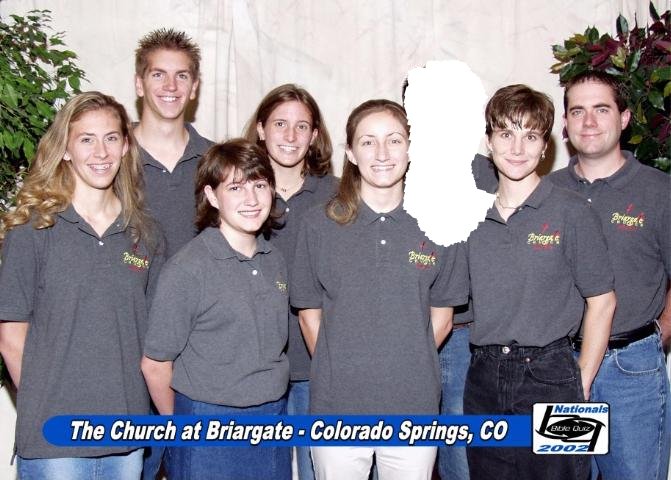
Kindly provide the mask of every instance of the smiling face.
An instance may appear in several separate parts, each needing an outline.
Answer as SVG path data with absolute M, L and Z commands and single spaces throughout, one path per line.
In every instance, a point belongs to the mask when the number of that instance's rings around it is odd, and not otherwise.
M 546 143 L 541 133 L 536 130 L 526 127 L 519 128 L 508 123 L 505 128 L 497 128 L 493 130 L 487 139 L 488 148 L 492 151 L 491 156 L 500 176 L 515 181 L 521 180 L 534 173 L 546 148 Z
M 406 129 L 394 115 L 387 111 L 380 111 L 365 116 L 356 127 L 352 144 L 346 150 L 347 158 L 352 164 L 357 165 L 361 176 L 361 183 L 362 193 L 367 189 L 384 189 L 396 187 L 402 188 L 402 182 L 408 166 L 408 151 L 409 143 Z
M 573 85 L 567 92 L 567 105 L 565 117 L 565 126 L 571 143 L 581 158 L 594 159 L 606 158 L 610 156 L 619 155 L 619 142 L 622 130 L 627 127 L 630 117 L 629 109 L 619 112 L 611 86 L 595 81 L 586 81 Z
M 310 146 L 317 136 L 318 131 L 312 127 L 312 117 L 309 110 L 301 101 L 289 101 L 280 104 L 273 110 L 264 124 L 257 122 L 257 132 L 260 139 L 264 141 L 274 167 L 279 166 L 290 168 L 302 164 Z
M 182 119 L 188 102 L 196 97 L 196 93 L 198 86 L 198 79 L 194 78 L 191 72 L 191 64 L 188 55 L 181 51 L 176 50 L 158 49 L 148 54 L 148 65 L 143 77 L 136 76 L 135 85 L 137 95 L 143 99 L 142 115 L 152 115 L 159 119 L 169 120 Z
M 121 165 L 122 158 L 128 150 L 128 140 L 123 136 L 120 118 L 110 108 L 87 111 L 70 124 L 67 146 L 63 160 L 68 162 L 74 174 L 75 182 L 75 192 L 81 192 L 85 190 L 110 190 Z
M 250 179 L 244 180 L 239 172 L 231 169 L 221 183 L 214 189 L 208 185 L 203 189 L 210 204 L 219 211 L 220 224 L 219 228 L 230 243 L 234 243 L 234 239 L 255 237 L 268 217 L 272 206 L 273 193 L 268 181 L 262 178 L 254 180 Z

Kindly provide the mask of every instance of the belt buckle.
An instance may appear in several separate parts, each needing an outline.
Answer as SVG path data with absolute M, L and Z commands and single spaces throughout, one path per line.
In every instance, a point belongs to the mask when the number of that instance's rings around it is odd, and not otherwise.
M 501 351 L 502 353 L 507 355 L 508 354 L 511 352 L 511 348 L 510 347 L 506 345 L 501 348 Z

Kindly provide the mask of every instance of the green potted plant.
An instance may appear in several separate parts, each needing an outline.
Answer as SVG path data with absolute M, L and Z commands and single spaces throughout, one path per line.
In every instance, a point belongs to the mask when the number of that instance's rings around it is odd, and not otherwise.
M 628 107 L 632 113 L 629 130 L 622 137 L 622 147 L 633 151 L 639 161 L 671 173 L 671 10 L 659 15 L 651 1 L 649 8 L 652 22 L 649 26 L 639 27 L 636 20 L 632 30 L 621 14 L 616 21 L 616 37 L 606 34 L 601 35 L 595 27 L 588 27 L 583 34 L 576 34 L 564 41 L 563 45 L 552 45 L 553 53 L 558 62 L 551 67 L 551 72 L 559 74 L 560 83 L 564 84 L 576 75 L 589 70 L 605 71 L 620 78 L 628 100 Z
M 49 10 L 32 10 L 24 17 L 12 14 L 8 23 L 0 18 L 0 113 L 0 214 L 12 207 L 14 197 L 20 187 L 22 178 L 34 155 L 39 140 L 53 119 L 58 107 L 72 94 L 79 92 L 81 82 L 85 77 L 84 72 L 75 64 L 76 54 L 64 48 L 63 32 L 54 32 L 50 26 L 51 19 Z M 5 369 L 0 357 L 0 372 Z M 5 376 L 0 374 L 0 386 Z

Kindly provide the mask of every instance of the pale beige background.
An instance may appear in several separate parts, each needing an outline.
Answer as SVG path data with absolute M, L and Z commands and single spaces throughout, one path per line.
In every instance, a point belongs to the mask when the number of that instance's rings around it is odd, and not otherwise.
M 319 102 L 336 147 L 334 159 L 337 175 L 341 170 L 345 119 L 352 108 L 368 98 L 383 97 L 400 100 L 400 90 L 407 70 L 431 60 L 457 59 L 467 62 L 482 79 L 489 93 L 506 84 L 524 82 L 553 96 L 558 113 L 563 111 L 557 76 L 548 72 L 554 61 L 550 47 L 593 24 L 601 31 L 614 33 L 616 16 L 621 12 L 632 20 L 635 12 L 641 24 L 648 20 L 648 0 L 314 0 L 160 0 L 1 0 L 0 15 L 23 14 L 33 8 L 49 8 L 53 13 L 55 29 L 67 31 L 66 44 L 77 53 L 90 81 L 84 89 L 96 89 L 116 96 L 137 119 L 133 81 L 133 54 L 138 37 L 157 27 L 174 27 L 189 32 L 200 45 L 203 53 L 202 80 L 195 120 L 197 130 L 216 141 L 238 135 L 264 93 L 280 83 L 295 82 L 307 88 Z M 13 479 L 13 468 L 8 467 L 12 446 L 13 424 L 11 404 L 4 399 L 6 392 L 0 390 L 0 479 Z M 556 145 L 555 169 L 565 165 L 568 155 L 562 141 L 559 115 L 552 135 Z M 671 0 L 653 0 L 660 12 L 670 8 Z M 445 145 L 444 157 L 449 158 L 451 145 Z M 457 110 L 444 115 L 460 115 Z

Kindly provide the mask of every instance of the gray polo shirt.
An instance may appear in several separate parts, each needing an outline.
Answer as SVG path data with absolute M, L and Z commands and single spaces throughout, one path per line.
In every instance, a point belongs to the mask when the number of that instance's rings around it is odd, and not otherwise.
M 615 279 L 615 290 L 618 301 L 612 328 L 614 334 L 636 329 L 657 318 L 663 310 L 668 281 L 671 276 L 671 176 L 653 168 L 640 164 L 630 152 L 624 151 L 626 163 L 610 177 L 590 182 L 575 173 L 576 157 L 571 159 L 569 166 L 551 174 L 549 178 L 556 184 L 580 193 L 588 200 L 599 217 L 608 246 Z
M 150 212 L 160 225 L 166 238 L 166 256 L 170 257 L 196 235 L 197 231 L 194 223 L 196 210 L 195 199 L 195 176 L 198 164 L 200 159 L 213 143 L 199 135 L 190 124 L 184 124 L 189 134 L 189 140 L 182 156 L 171 173 L 145 150 L 140 147 L 141 161 L 143 166 L 146 201 Z
M 150 325 L 145 342 L 144 355 L 158 361 L 174 361 L 172 387 L 193 400 L 226 406 L 247 407 L 277 400 L 286 390 L 289 377 L 288 360 L 284 352 L 288 333 L 288 298 L 286 265 L 280 252 L 272 248 L 270 243 L 259 237 L 256 253 L 250 259 L 234 250 L 217 228 L 207 228 L 167 262 L 161 274 L 150 314 Z
M 463 255 L 457 255 L 458 246 L 446 249 L 431 242 L 420 230 L 415 219 L 406 213 L 401 206 L 390 212 L 377 214 L 362 201 L 357 219 L 349 225 L 340 225 L 328 218 L 321 206 L 306 214 L 299 233 L 290 286 L 291 304 L 297 308 L 322 308 L 322 316 L 315 353 L 312 359 L 310 411 L 317 414 L 438 414 L 441 386 L 441 378 L 430 316 L 430 306 L 445 307 L 466 303 L 468 295 L 468 277 Z
M 161 266 L 162 259 L 152 257 L 143 246 L 134 245 L 118 219 L 100 238 L 71 206 L 59 214 L 53 227 L 38 230 L 26 223 L 8 232 L 2 251 L 2 263 L 0 267 L 0 320 L 30 322 L 23 355 L 21 384 L 18 394 L 16 440 L 18 454 L 25 458 L 92 457 L 134 450 L 126 447 L 56 447 L 45 441 L 42 435 L 43 422 L 54 415 L 149 414 L 149 398 L 139 366 L 142 351 L 141 340 L 145 330 L 148 308 L 145 295 Z
M 302 188 L 286 201 L 276 194 L 276 211 L 282 215 L 280 219 L 281 227 L 272 231 L 271 242 L 283 253 L 288 265 L 292 265 L 300 222 L 309 209 L 317 205 L 324 205 L 337 191 L 338 179 L 330 175 L 320 177 L 309 175 L 305 178 Z M 287 353 L 290 361 L 290 375 L 292 381 L 309 380 L 310 358 L 298 322 L 297 311 L 291 308 L 289 319 L 289 340 Z
M 541 347 L 561 338 L 575 334 L 580 326 L 584 310 L 584 298 L 607 293 L 613 289 L 613 278 L 605 242 L 598 219 L 585 200 L 574 193 L 555 186 L 547 179 L 542 179 L 539 185 L 518 209 L 504 222 L 494 205 L 488 212 L 486 218 L 470 236 L 467 245 L 473 304 L 474 322 L 471 328 L 471 343 L 477 345 L 505 345 L 516 342 L 520 345 Z

